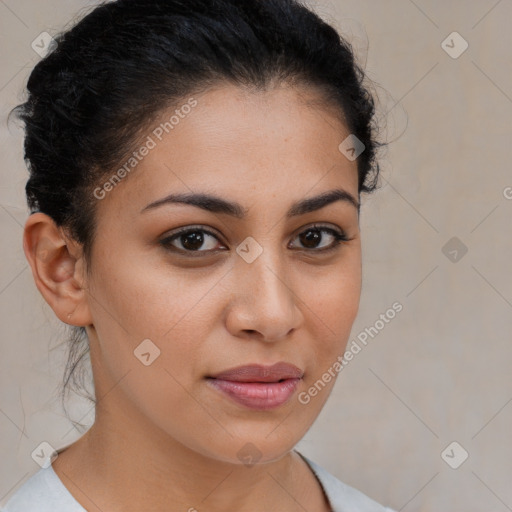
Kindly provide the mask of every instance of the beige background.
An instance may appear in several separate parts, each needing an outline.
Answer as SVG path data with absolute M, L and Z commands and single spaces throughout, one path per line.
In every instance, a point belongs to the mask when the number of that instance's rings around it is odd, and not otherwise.
M 311 3 L 351 39 L 381 97 L 380 114 L 388 129 L 383 135 L 394 142 L 382 157 L 383 176 L 381 189 L 366 199 L 362 212 L 364 255 L 364 281 L 361 307 L 351 339 L 375 323 L 396 300 L 404 307 L 343 370 L 327 406 L 298 448 L 340 478 L 383 503 L 403 512 L 424 511 L 505 512 L 512 509 L 512 381 L 510 374 L 512 355 L 512 199 L 511 151 L 512 81 L 512 3 L 508 0 L 335 0 Z M 0 433 L 0 499 L 6 497 L 38 468 L 29 455 L 42 440 L 60 448 L 80 436 L 64 416 L 54 391 L 63 373 L 62 329 L 36 290 L 21 247 L 22 227 L 27 215 L 23 190 L 27 175 L 22 158 L 22 133 L 15 125 L 6 126 L 6 113 L 23 98 L 21 91 L 29 72 L 38 59 L 30 44 L 43 30 L 55 35 L 79 10 L 95 2 L 63 0 L 1 0 L 0 5 L 0 37 L 2 48 L 0 79 L 2 159 L 0 189 L 0 319 Z M 457 469 L 450 468 L 440 454 L 453 440 L 469 453 L 469 458 Z M 470 44 L 468 50 L 453 60 L 440 45 L 455 30 Z M 89 411 L 89 404 L 77 400 L 71 410 L 77 420 Z M 441 250 L 451 237 L 457 237 L 456 246 Z M 461 448 L 454 449 L 449 460 L 457 462 Z M 447 42 L 455 50 L 461 47 L 454 37 Z M 469 250 L 461 258 L 461 243 Z M 82 421 L 93 421 L 89 413 Z

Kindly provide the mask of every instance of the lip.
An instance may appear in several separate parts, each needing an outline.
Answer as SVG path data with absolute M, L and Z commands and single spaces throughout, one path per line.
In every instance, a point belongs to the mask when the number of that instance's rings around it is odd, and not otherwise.
M 288 402 L 296 390 L 298 385 L 304 374 L 302 370 L 291 364 L 282 362 L 269 366 L 254 364 L 229 369 L 207 378 L 207 383 L 239 404 L 251 409 L 262 410 L 274 409 Z
M 271 366 L 267 366 L 256 364 L 241 366 L 226 370 L 210 377 L 215 379 L 226 380 L 237 382 L 278 382 L 279 380 L 301 378 L 303 377 L 304 372 L 294 365 L 284 362 L 278 362 Z

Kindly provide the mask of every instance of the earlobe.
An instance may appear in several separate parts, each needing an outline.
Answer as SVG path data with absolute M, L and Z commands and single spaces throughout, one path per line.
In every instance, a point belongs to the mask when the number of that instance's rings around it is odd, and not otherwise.
M 88 305 L 88 299 L 86 291 L 87 285 L 85 277 L 82 252 L 78 244 L 65 236 L 62 229 L 57 226 L 51 217 L 43 213 L 38 212 L 31 215 L 26 221 L 23 238 L 23 248 L 27 259 L 30 265 L 36 286 L 59 319 L 65 323 L 78 326 L 84 326 L 93 324 Z

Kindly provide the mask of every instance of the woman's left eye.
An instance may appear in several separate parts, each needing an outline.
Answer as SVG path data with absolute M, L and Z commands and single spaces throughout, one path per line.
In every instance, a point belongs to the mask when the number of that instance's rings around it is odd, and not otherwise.
M 187 227 L 161 240 L 160 244 L 166 248 L 190 255 L 195 255 L 192 253 L 202 253 L 215 252 L 223 248 L 222 243 L 220 248 L 215 246 L 220 242 L 217 235 L 201 227 Z M 321 252 L 333 250 L 342 242 L 350 240 L 346 236 L 344 232 L 328 227 L 315 225 L 304 230 L 296 236 L 302 245 L 298 249 L 316 252 Z M 331 240 L 331 243 L 324 243 L 326 233 Z M 179 245 L 174 245 L 177 241 Z M 213 241 L 217 240 L 217 244 Z
M 301 232 L 298 236 L 304 248 L 319 252 L 334 250 L 340 243 L 349 241 L 349 239 L 344 232 L 331 228 L 323 226 L 312 226 Z M 319 242 L 324 240 L 323 234 L 328 234 L 332 241 L 326 245 L 317 245 Z

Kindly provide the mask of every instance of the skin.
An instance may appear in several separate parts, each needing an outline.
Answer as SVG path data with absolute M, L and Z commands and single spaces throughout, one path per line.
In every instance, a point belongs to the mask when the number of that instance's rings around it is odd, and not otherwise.
M 338 188 L 359 199 L 356 161 L 349 161 L 337 148 L 349 133 L 340 119 L 321 105 L 317 91 L 281 86 L 257 93 L 225 84 L 195 97 L 199 103 L 97 206 L 97 224 L 89 272 L 79 244 L 67 237 L 44 213 L 31 214 L 25 225 L 24 247 L 37 287 L 60 320 L 69 324 L 87 327 L 97 400 L 95 423 L 86 434 L 59 454 L 53 465 L 58 476 L 80 504 L 90 511 L 191 511 L 329 511 L 322 489 L 310 469 L 293 449 L 317 418 L 335 383 L 334 378 L 306 405 L 299 402 L 297 394 L 310 388 L 344 351 L 358 310 L 361 287 L 361 251 L 358 209 L 348 201 L 336 201 L 318 210 L 288 219 L 284 215 L 293 203 Z M 253 363 L 270 364 L 280 361 L 293 363 L 305 372 L 293 399 L 277 409 L 262 412 L 245 408 L 206 384 L 205 377 L 236 366 Z M 172 193 L 205 192 L 238 203 L 248 211 L 243 220 L 184 204 L 170 204 L 140 212 L 145 206 Z M 217 238 L 205 234 L 199 257 L 181 255 L 158 243 L 181 227 L 198 225 L 213 232 Z M 302 234 L 315 223 L 343 231 L 349 239 L 322 255 L 319 249 L 333 245 L 334 237 L 326 231 L 309 249 Z M 160 356 L 146 367 L 133 353 L 137 346 L 148 337 L 160 349 Z M 250 236 L 263 248 L 263 253 L 249 264 L 237 254 L 236 247 Z M 262 454 L 257 464 L 246 467 L 237 454 L 249 442 Z M 172 242 L 178 252 L 184 241 L 178 237 Z M 175 109 L 162 113 L 162 121 L 169 118 Z

